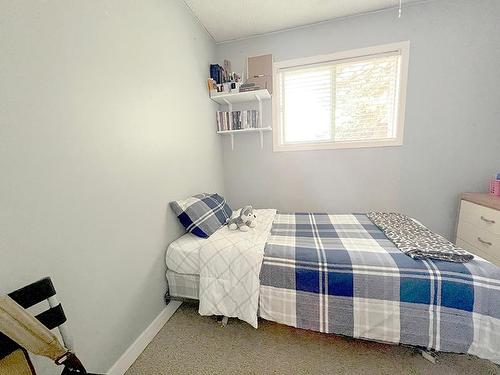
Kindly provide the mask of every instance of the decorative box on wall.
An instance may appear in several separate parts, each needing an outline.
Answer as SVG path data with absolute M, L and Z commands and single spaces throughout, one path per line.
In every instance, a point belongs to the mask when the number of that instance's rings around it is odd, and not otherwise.
M 224 105 L 228 107 L 228 112 L 233 113 L 233 104 L 240 103 L 249 103 L 257 101 L 258 103 L 258 118 L 256 127 L 251 127 L 238 129 L 222 130 L 217 131 L 217 133 L 222 135 L 229 134 L 231 137 L 231 147 L 234 151 L 234 134 L 249 133 L 260 133 L 261 148 L 263 148 L 263 133 L 273 130 L 270 126 L 264 126 L 262 119 L 262 101 L 271 99 L 271 95 L 267 89 L 261 89 L 261 90 L 233 93 L 227 93 L 212 95 L 211 99 L 220 105 Z
M 268 90 L 272 95 L 273 85 L 273 58 L 272 54 L 267 54 L 269 55 L 265 55 L 250 57 L 247 60 L 247 83 L 254 83 L 255 85 Z

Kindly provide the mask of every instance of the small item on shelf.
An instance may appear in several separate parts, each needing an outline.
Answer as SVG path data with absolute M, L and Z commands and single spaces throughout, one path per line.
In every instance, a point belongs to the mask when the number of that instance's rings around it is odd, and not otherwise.
M 213 98 L 219 95 L 225 94 L 223 84 L 219 84 L 215 85 L 215 90 L 211 90 L 209 93 L 209 96 Z
M 217 86 L 216 81 L 211 78 L 210 77 L 207 81 L 207 84 L 209 92 L 211 96 L 216 93 L 217 93 Z
M 229 82 L 230 81 L 230 77 L 229 77 L 231 70 L 231 61 L 225 59 L 223 65 L 224 65 L 225 77 L 225 82 Z
M 241 81 L 241 77 L 237 73 L 233 72 L 231 73 L 230 73 L 226 82 L 235 83 L 239 82 Z
M 210 96 L 216 95 L 221 92 L 228 93 L 235 92 L 239 92 L 239 86 L 241 83 L 241 75 L 231 71 L 231 62 L 228 60 L 224 60 L 224 68 L 218 64 L 210 64 L 209 74 L 210 74 L 209 90 Z M 215 92 L 211 85 L 213 80 L 216 83 L 217 89 Z

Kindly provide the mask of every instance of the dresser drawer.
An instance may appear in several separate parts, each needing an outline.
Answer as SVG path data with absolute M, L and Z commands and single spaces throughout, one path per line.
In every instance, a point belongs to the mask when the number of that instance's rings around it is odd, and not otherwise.
M 461 204 L 459 222 L 467 222 L 481 229 L 491 232 L 500 236 L 500 211 L 499 211 L 463 200 L 462 199 Z
M 498 266 L 500 266 L 500 257 L 496 257 L 491 254 L 485 252 L 475 247 L 469 243 L 459 238 L 457 238 L 457 240 L 456 245 L 468 251 L 473 254 L 482 258 Z
M 495 234 L 487 230 L 478 227 L 466 221 L 460 220 L 458 228 L 457 237 L 470 244 L 475 248 L 480 250 L 484 253 L 492 256 L 496 258 L 500 258 L 500 235 Z

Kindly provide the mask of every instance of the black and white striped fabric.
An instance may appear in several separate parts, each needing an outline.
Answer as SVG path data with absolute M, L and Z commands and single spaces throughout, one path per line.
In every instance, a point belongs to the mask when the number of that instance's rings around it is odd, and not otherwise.
M 466 251 L 456 246 L 441 236 L 433 232 L 424 226 L 419 224 L 407 216 L 399 213 L 370 212 L 366 215 L 375 225 L 381 229 L 384 233 L 394 244 L 402 252 L 415 259 L 435 259 L 453 262 L 463 263 L 471 260 L 475 257 Z
M 205 193 L 198 194 L 183 200 L 170 202 L 171 207 L 178 218 L 187 231 L 199 237 L 207 238 L 225 224 L 232 215 L 232 210 L 223 197 L 217 194 L 212 194 Z

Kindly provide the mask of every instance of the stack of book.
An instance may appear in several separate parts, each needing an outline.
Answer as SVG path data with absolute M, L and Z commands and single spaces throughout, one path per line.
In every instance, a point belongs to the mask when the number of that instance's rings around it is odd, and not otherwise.
M 244 92 L 260 90 L 261 88 L 262 87 L 258 86 L 254 83 L 245 83 L 240 86 L 239 92 Z
M 237 130 L 254 128 L 258 128 L 259 112 L 256 110 L 245 110 L 241 111 L 234 111 L 230 112 L 224 111 L 217 111 L 217 131 Z

